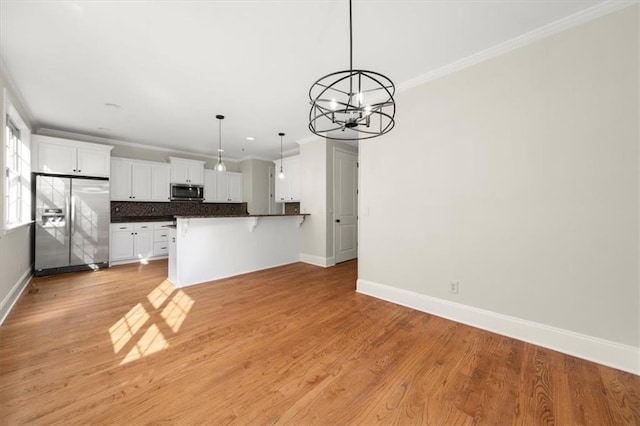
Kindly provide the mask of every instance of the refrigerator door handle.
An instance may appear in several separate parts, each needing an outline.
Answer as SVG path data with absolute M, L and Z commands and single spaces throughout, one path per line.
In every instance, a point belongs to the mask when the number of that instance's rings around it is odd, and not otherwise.
M 76 214 L 75 210 L 76 208 L 75 204 L 76 204 L 75 196 L 72 195 L 71 198 L 70 217 L 71 217 L 70 224 L 70 235 L 76 234 L 75 233 L 75 227 L 76 229 L 75 223 L 76 217 L 75 219 Z
M 69 196 L 67 196 L 65 200 L 66 214 L 66 230 L 67 236 L 71 236 L 71 222 L 70 217 L 71 219 L 70 210 L 70 205 L 71 205 Z

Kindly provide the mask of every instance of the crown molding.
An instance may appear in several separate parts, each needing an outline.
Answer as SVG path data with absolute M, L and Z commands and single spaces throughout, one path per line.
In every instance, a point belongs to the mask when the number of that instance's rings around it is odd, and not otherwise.
M 318 136 L 314 134 L 314 135 L 301 139 L 295 142 L 299 145 L 302 145 L 321 140 L 326 139 L 325 137 Z
M 479 63 L 551 36 L 561 32 L 604 16 L 638 3 L 638 0 L 608 0 L 589 8 L 536 29 L 507 41 L 471 55 L 467 57 L 431 71 L 415 78 L 406 81 L 397 85 L 396 94 Z
M 0 73 L 6 89 L 6 95 L 14 106 L 19 114 L 26 123 L 27 127 L 29 127 L 31 131 L 36 128 L 38 124 L 27 104 L 24 97 L 17 87 L 11 75 L 7 69 L 4 61 L 0 55 Z
M 273 162 L 274 160 L 270 158 L 255 156 L 246 156 L 244 157 L 239 158 L 241 159 L 235 160 L 235 161 L 239 162 L 251 160 L 257 160 L 269 162 Z
M 47 136 L 64 138 L 111 145 L 116 145 L 129 147 L 156 151 L 170 154 L 195 155 L 209 159 L 217 160 L 218 156 L 207 153 L 203 153 L 195 151 L 186 151 L 167 148 L 113 139 L 65 131 L 48 128 L 39 128 L 36 134 Z M 235 163 L 241 160 L 225 157 L 224 158 L 224 162 L 229 161 Z

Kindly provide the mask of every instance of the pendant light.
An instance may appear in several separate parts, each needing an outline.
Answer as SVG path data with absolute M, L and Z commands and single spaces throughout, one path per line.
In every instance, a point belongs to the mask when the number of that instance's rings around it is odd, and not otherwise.
M 286 134 L 281 132 L 277 134 L 280 136 L 281 141 L 280 152 L 281 156 L 280 169 L 279 176 L 278 174 L 279 179 L 284 179 L 285 177 L 284 171 L 283 168 L 283 136 Z
M 349 0 L 350 61 L 349 70 L 338 71 L 320 78 L 313 84 L 309 91 L 310 102 L 312 106 L 309 115 L 309 130 L 316 135 L 341 140 L 357 140 L 373 138 L 389 132 L 394 126 L 395 108 L 395 102 L 393 97 L 395 93 L 395 86 L 389 78 L 377 72 L 357 69 L 353 70 L 352 2 Z
M 225 117 L 222 115 L 217 114 L 216 117 L 219 121 L 219 147 L 217 151 L 218 151 L 218 161 L 214 169 L 218 172 L 222 172 L 226 171 L 226 167 L 223 161 L 222 154 L 224 150 L 222 149 L 221 140 L 221 123 L 222 121 Z

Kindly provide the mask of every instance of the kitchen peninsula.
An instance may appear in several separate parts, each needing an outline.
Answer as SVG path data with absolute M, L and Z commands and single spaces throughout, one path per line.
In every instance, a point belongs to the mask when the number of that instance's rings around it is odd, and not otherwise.
M 170 231 L 168 278 L 176 287 L 183 287 L 300 261 L 300 229 L 308 214 L 282 215 L 197 216 L 176 216 L 176 227 Z

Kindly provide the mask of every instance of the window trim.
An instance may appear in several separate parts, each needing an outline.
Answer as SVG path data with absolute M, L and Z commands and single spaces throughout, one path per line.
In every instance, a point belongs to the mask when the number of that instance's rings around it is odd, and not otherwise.
M 0 188 L 2 208 L 2 215 L 0 227 L 2 236 L 8 234 L 33 223 L 31 208 L 32 210 L 31 177 L 32 170 L 31 163 L 31 130 L 13 104 L 9 98 L 6 87 L 3 91 L 4 112 L 6 112 L 2 118 L 3 145 L 2 143 L 2 176 Z M 10 224 L 7 223 L 7 201 L 6 197 L 8 164 L 7 151 L 6 130 L 8 126 L 19 132 L 21 144 L 21 158 L 23 162 L 23 168 L 20 172 L 20 179 L 23 186 L 22 195 L 20 220 Z

